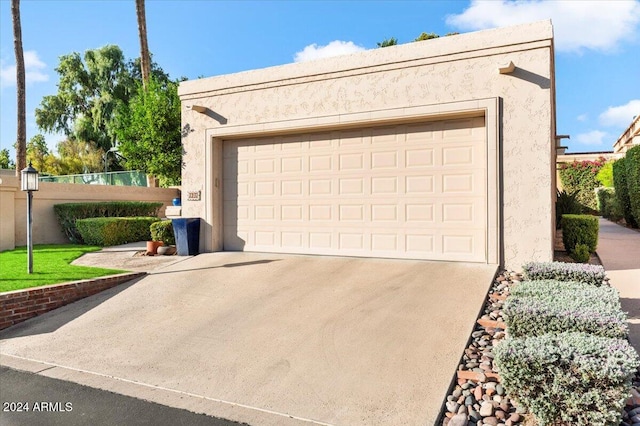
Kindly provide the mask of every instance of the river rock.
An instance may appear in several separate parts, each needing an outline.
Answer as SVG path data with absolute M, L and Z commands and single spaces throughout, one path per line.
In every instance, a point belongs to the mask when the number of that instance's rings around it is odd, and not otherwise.
M 485 401 L 481 404 L 480 408 L 479 413 L 482 417 L 488 417 L 492 416 L 493 412 L 493 406 L 490 402 L 486 401 Z

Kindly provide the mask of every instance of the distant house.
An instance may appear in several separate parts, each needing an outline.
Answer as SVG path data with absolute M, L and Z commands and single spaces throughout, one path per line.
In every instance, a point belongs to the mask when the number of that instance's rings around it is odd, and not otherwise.
M 202 218 L 201 251 L 236 250 L 309 254 L 418 259 L 499 264 L 518 270 L 526 260 L 551 261 L 553 252 L 556 143 L 553 32 L 550 21 L 477 32 L 361 52 L 349 55 L 183 82 L 179 89 L 182 105 L 184 158 L 182 216 Z

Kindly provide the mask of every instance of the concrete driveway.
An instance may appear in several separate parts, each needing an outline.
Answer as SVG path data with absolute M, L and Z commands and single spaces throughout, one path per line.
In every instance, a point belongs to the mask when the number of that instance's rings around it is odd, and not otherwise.
M 256 425 L 315 424 L 356 425 L 433 425 L 497 266 L 493 265 L 226 252 L 200 255 L 153 272 L 145 278 L 106 291 L 0 332 L 0 364 L 197 412 Z

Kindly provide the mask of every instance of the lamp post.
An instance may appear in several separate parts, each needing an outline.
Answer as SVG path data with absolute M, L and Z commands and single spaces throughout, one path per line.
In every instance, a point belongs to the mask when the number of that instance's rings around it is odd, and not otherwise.
M 27 239 L 28 261 L 27 268 L 30 275 L 33 271 L 33 255 L 32 232 L 32 191 L 38 191 L 39 179 L 38 171 L 32 167 L 31 161 L 28 166 L 21 171 L 21 190 L 27 192 Z

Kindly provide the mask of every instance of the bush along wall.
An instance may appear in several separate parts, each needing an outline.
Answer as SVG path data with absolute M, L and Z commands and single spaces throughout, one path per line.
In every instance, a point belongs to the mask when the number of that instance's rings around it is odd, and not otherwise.
M 597 174 L 607 161 L 602 157 L 594 161 L 575 161 L 572 163 L 566 163 L 560 164 L 559 169 L 560 178 L 563 186 L 567 193 L 577 193 L 577 198 L 583 209 L 583 212 L 597 212 L 597 203 L 595 193 L 595 189 L 601 185 L 597 178 Z
M 625 159 L 626 167 L 627 183 L 631 214 L 637 227 L 640 226 L 640 146 L 635 146 L 627 151 Z
M 124 201 L 121 202 L 70 203 L 58 204 L 53 206 L 55 214 L 64 233 L 72 243 L 82 243 L 83 239 L 76 227 L 76 220 L 97 217 L 145 217 L 158 216 L 159 211 L 163 204 L 156 202 L 146 202 Z
M 77 219 L 77 229 L 84 241 L 88 244 L 102 246 L 110 246 L 123 244 L 140 241 L 147 241 L 151 240 L 150 228 L 151 224 L 160 220 L 156 217 L 102 217 L 98 218 Z
M 561 221 L 562 215 L 567 214 L 579 214 L 583 211 L 580 203 L 577 198 L 578 192 L 569 193 L 563 190 L 564 191 L 557 191 L 555 212 L 556 214 L 556 229 L 561 228 Z
M 596 251 L 598 240 L 599 222 L 597 217 L 589 215 L 562 215 L 563 241 L 565 248 L 575 260 L 585 263 L 589 260 L 589 254 Z M 583 258 L 586 253 L 586 259 Z
M 625 157 L 616 161 L 613 166 L 613 175 L 615 192 L 618 204 L 626 223 L 630 226 L 634 227 L 638 227 L 638 223 L 635 219 L 632 213 L 628 181 L 627 162 L 627 158 Z
M 603 187 L 597 189 L 598 210 L 602 216 L 613 221 L 619 221 L 623 216 L 617 200 L 614 188 Z

